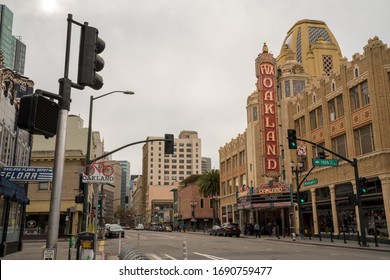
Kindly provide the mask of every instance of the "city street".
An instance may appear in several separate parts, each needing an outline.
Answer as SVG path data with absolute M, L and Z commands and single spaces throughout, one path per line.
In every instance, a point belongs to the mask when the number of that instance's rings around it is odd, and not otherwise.
M 163 232 L 127 230 L 124 238 L 105 239 L 98 242 L 96 260 L 119 260 L 118 256 L 124 247 L 131 247 L 138 251 L 151 260 L 185 260 L 185 251 L 187 251 L 187 260 L 390 260 L 390 244 L 380 244 L 376 248 L 374 243 L 369 243 L 369 247 L 360 247 L 357 242 L 348 240 L 346 244 L 341 240 L 336 239 L 332 242 L 324 237 L 321 242 L 316 238 L 292 241 L 290 237 L 274 237 L 262 236 L 259 240 L 251 236 L 246 237 L 242 235 L 238 238 L 234 237 L 210 236 L 202 232 Z M 24 241 L 23 251 L 7 255 L 0 260 L 41 260 L 45 241 Z M 76 251 L 73 247 L 69 249 L 69 243 L 65 240 L 58 240 L 57 260 L 68 260 L 70 254 L 73 261 L 76 256 Z
M 359 247 L 356 241 L 349 241 L 345 244 L 342 240 L 336 240 L 332 243 L 329 239 L 324 239 L 320 241 L 316 238 L 293 241 L 288 237 L 278 239 L 275 237 L 264 236 L 258 240 L 253 237 L 242 237 L 238 238 L 234 237 L 210 236 L 206 234 L 198 232 L 185 232 L 187 233 L 167 232 L 137 231 L 127 231 L 125 238 L 120 241 L 122 247 L 129 243 L 135 249 L 141 252 L 150 259 L 155 260 L 161 259 L 168 260 L 173 259 L 184 260 L 183 248 L 186 242 L 187 250 L 187 259 L 192 260 L 264 260 L 386 260 L 390 259 L 390 245 L 380 244 L 377 248 L 373 243 L 367 248 Z M 119 243 L 119 239 L 107 239 L 105 242 L 105 252 L 107 257 L 118 255 Z

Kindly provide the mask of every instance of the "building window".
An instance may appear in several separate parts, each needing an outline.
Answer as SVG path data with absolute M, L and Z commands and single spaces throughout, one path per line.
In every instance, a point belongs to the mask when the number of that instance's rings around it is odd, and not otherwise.
M 336 112 L 335 103 L 335 99 L 330 99 L 332 100 L 328 101 L 328 109 L 330 121 L 334 121 L 336 118 Z
M 350 91 L 351 105 L 353 110 L 356 110 L 363 106 L 370 104 L 370 99 L 369 94 L 368 83 L 369 82 L 365 81 L 360 84 L 350 89 Z
M 258 120 L 257 119 L 257 108 L 255 105 L 253 108 L 252 106 L 253 120 L 254 121 Z
M 286 97 L 290 97 L 291 93 L 290 92 L 290 80 L 286 80 L 285 83 L 285 95 Z
M 346 134 L 342 135 L 332 139 L 332 150 L 336 153 L 346 158 L 347 156 L 346 136 L 347 135 L 344 135 Z
M 295 96 L 303 92 L 305 87 L 305 81 L 301 80 L 293 80 L 293 95 Z
M 356 151 L 356 155 L 361 155 L 369 153 L 373 151 L 374 151 L 374 147 L 372 129 L 372 125 L 370 124 L 363 127 L 359 128 L 354 131 L 355 143 Z
M 365 81 L 361 84 L 362 96 L 362 105 L 364 106 L 369 104 L 370 102 L 370 100 L 368 88 L 368 83 L 369 82 Z
M 330 76 L 330 74 L 333 68 L 333 64 L 332 57 L 333 56 L 325 55 L 323 57 L 323 70 L 326 75 Z
M 331 86 L 331 92 L 335 92 L 336 90 L 336 85 L 334 81 L 332 81 Z
M 342 95 L 338 95 L 336 98 L 337 111 L 337 115 L 336 117 L 338 118 L 344 116 L 344 112 L 343 99 Z
M 323 125 L 323 119 L 322 106 L 319 106 L 316 110 L 318 122 L 318 127 L 324 126 Z
M 355 65 L 354 72 L 355 77 L 356 79 L 359 75 L 359 69 L 357 65 Z
M 359 99 L 358 90 L 358 86 L 356 86 L 350 89 L 350 94 L 352 110 L 354 110 L 354 111 L 360 108 Z
M 298 119 L 294 121 L 294 126 L 297 133 L 297 136 L 302 136 L 306 134 L 305 120 L 305 116 L 303 116 Z
M 200 199 L 200 208 L 203 209 L 204 207 L 204 199 L 202 199 L 204 198 Z
M 49 190 L 49 182 L 39 182 L 39 190 Z
M 310 112 L 310 118 L 311 130 L 313 130 L 317 128 L 317 125 L 316 114 L 315 110 L 314 110 Z

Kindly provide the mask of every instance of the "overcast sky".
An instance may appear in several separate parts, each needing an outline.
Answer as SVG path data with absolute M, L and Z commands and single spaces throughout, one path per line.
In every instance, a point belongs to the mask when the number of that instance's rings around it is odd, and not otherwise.
M 265 41 L 276 58 L 288 30 L 300 19 L 324 20 L 338 41 L 343 55 L 350 61 L 354 53 L 362 53 L 368 39 L 376 35 L 385 43 L 390 44 L 390 0 L 381 0 L 368 2 L 359 0 L 352 1 L 272 0 L 75 0 L 4 0 L 0 2 L 7 5 L 14 12 L 13 35 L 20 36 L 27 47 L 25 74 L 35 82 L 35 88 L 58 93 L 58 79 L 64 76 L 65 46 L 68 14 L 72 14 L 75 21 L 82 23 L 86 22 L 99 29 L 100 37 L 106 42 L 106 48 L 102 55 L 105 61 L 105 68 L 100 72 L 104 79 L 104 87 L 98 91 L 87 88 L 82 91 L 73 88 L 70 114 L 80 115 L 84 120 L 84 125 L 88 126 L 89 99 L 91 95 L 96 96 L 115 90 L 130 90 L 136 93 L 132 96 L 117 93 L 94 101 L 93 120 L 93 129 L 100 131 L 105 143 L 106 150 L 110 151 L 132 142 L 143 140 L 148 136 L 162 136 L 168 132 L 178 137 L 181 130 L 196 130 L 202 140 L 202 156 L 212 158 L 212 167 L 218 168 L 219 148 L 246 129 L 246 99 L 255 89 L 255 60 Z M 142 145 L 136 145 L 114 154 L 113 159 L 130 161 L 132 175 L 141 173 Z M 76 83 L 79 35 L 80 28 L 76 25 L 72 25 L 72 47 L 70 79 Z

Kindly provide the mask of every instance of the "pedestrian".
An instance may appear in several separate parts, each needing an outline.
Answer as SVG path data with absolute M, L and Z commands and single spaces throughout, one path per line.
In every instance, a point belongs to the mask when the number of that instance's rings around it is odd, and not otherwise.
M 256 238 L 260 238 L 260 227 L 258 223 L 256 223 L 254 227 L 255 237 Z
M 267 226 L 267 230 L 270 237 L 272 236 L 272 225 L 270 221 Z

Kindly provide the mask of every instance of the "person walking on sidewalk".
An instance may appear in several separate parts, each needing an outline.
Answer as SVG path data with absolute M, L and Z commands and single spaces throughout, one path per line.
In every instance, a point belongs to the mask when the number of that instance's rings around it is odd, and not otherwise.
M 260 227 L 258 223 L 256 223 L 254 227 L 255 237 L 256 238 L 260 238 Z

